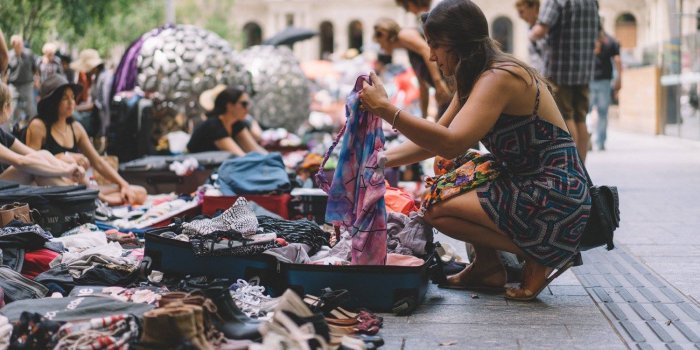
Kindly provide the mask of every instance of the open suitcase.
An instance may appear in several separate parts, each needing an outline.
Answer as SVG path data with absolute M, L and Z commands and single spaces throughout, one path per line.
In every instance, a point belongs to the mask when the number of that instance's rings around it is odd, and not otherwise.
M 144 255 L 150 259 L 152 269 L 168 274 L 184 276 L 188 275 L 221 278 L 256 280 L 262 285 L 268 287 L 268 292 L 274 296 L 280 295 L 284 291 L 284 287 L 277 271 L 277 261 L 274 257 L 267 255 L 248 257 L 220 256 L 196 256 L 189 243 L 159 236 L 169 230 L 168 226 L 147 231 L 144 236 L 145 240 Z
M 299 294 L 319 294 L 323 288 L 340 289 L 347 289 L 352 297 L 345 306 L 352 307 L 365 307 L 373 311 L 406 314 L 411 312 L 424 301 L 429 281 L 429 260 L 421 266 L 413 267 L 391 266 L 343 266 L 280 263 L 274 257 L 263 254 L 250 257 L 216 256 L 199 257 L 195 256 L 189 243 L 158 236 L 169 228 L 158 228 L 145 233 L 145 254 L 151 261 L 153 269 L 169 274 L 229 278 L 256 279 L 274 296 L 278 295 L 287 288 L 292 288 Z
M 57 237 L 67 230 L 85 223 L 94 223 L 97 197 L 99 191 L 95 189 L 88 189 L 82 185 L 76 186 L 54 186 L 50 187 L 20 186 L 10 188 L 0 191 L 0 204 L 18 202 L 27 203 L 32 210 L 36 210 L 39 214 L 34 218 L 37 224 Z
M 148 156 L 130 161 L 120 165 L 119 171 L 122 176 L 131 184 L 143 186 L 149 194 L 170 193 L 170 192 L 181 193 L 190 193 L 194 191 L 208 180 L 213 170 L 219 167 L 224 161 L 232 156 L 229 152 L 213 151 L 173 156 Z M 176 161 L 182 161 L 187 158 L 196 158 L 201 167 L 187 176 L 178 176 L 174 172 L 169 170 L 169 165 Z

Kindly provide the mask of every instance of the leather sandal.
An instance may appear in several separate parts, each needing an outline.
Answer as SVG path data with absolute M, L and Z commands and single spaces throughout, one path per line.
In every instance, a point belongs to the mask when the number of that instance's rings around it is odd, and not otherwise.
M 338 306 L 349 297 L 347 290 L 343 289 L 334 291 L 329 288 L 326 288 L 320 298 L 312 295 L 304 295 L 304 302 L 314 311 L 323 313 L 328 323 L 341 326 L 352 326 L 359 323 L 358 314 Z
M 570 259 L 560 268 L 555 271 L 551 271 L 549 276 L 547 277 L 545 281 L 537 290 L 533 292 L 527 289 L 522 289 L 525 293 L 530 295 L 518 296 L 511 296 L 506 293 L 505 298 L 509 300 L 522 301 L 531 301 L 535 299 L 552 281 L 561 275 L 565 272 L 570 268 L 574 266 L 581 261 L 580 252 Z
M 502 293 L 506 290 L 504 285 L 500 286 L 489 285 L 481 283 L 452 284 L 447 283 L 439 284 L 438 285 L 439 288 L 461 290 L 466 290 L 487 293 Z M 488 276 L 494 273 L 505 271 L 501 268 L 498 269 L 494 268 L 478 274 L 476 274 L 471 278 L 478 279 L 484 276 Z M 470 265 L 466 265 L 465 269 L 469 268 Z

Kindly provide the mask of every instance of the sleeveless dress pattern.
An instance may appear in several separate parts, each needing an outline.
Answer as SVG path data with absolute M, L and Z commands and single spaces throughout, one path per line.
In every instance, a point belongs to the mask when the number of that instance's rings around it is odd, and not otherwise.
M 482 207 L 499 228 L 513 239 L 514 243 L 538 262 L 549 267 L 560 268 L 578 252 L 579 242 L 589 216 L 591 200 L 583 167 L 574 143 L 569 133 L 541 118 L 538 114 L 540 93 L 538 84 L 534 111 L 530 117 L 502 114 L 492 129 L 481 141 L 491 153 L 482 156 L 482 173 L 491 174 L 496 178 L 484 181 L 475 188 Z M 468 182 L 459 184 L 452 182 L 452 186 L 463 189 L 473 185 Z M 442 193 L 446 191 L 447 185 L 443 183 Z M 475 176 L 475 180 L 490 176 Z M 455 191 L 456 195 L 467 191 Z

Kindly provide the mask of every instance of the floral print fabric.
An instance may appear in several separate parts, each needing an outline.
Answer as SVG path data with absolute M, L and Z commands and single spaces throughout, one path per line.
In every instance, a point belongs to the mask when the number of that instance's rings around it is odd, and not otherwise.
M 426 187 L 430 187 L 430 191 L 426 195 L 423 202 L 423 208 L 428 209 L 433 205 L 440 202 L 469 191 L 487 182 L 494 180 L 501 174 L 494 157 L 489 153 L 485 153 L 475 150 L 470 150 L 463 155 L 451 160 L 436 156 L 434 166 L 436 177 L 426 179 Z

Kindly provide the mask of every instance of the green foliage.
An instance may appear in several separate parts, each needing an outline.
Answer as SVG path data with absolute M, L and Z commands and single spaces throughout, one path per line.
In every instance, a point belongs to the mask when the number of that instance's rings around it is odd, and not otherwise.
M 56 40 L 66 42 L 72 47 L 80 49 L 87 48 L 95 48 L 103 55 L 108 56 L 114 47 L 127 45 L 144 33 L 165 23 L 165 0 L 0 0 L 0 26 L 8 39 L 11 34 L 21 34 L 36 54 L 40 53 L 41 46 L 46 42 Z M 230 14 L 235 0 L 175 0 L 177 22 L 197 25 L 212 31 L 231 43 L 240 41 L 240 34 L 231 18 Z
M 16 33 L 22 34 L 26 42 L 30 43 L 36 53 L 46 40 L 52 40 L 62 38 L 68 31 L 80 36 L 84 35 L 91 26 L 104 24 L 106 18 L 118 11 L 128 10 L 138 2 L 135 0 L 0 0 L 0 25 L 8 35 Z
M 177 0 L 176 15 L 178 23 L 193 24 L 204 28 L 215 33 L 230 43 L 237 43 L 240 39 L 240 34 L 236 27 L 235 19 L 231 15 L 231 10 L 234 6 L 235 0 Z

